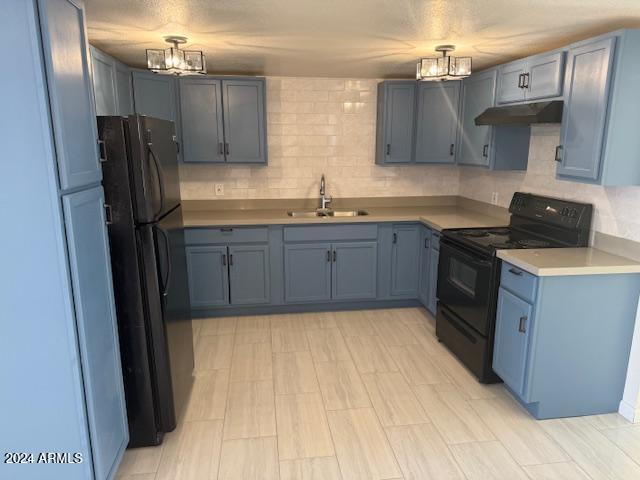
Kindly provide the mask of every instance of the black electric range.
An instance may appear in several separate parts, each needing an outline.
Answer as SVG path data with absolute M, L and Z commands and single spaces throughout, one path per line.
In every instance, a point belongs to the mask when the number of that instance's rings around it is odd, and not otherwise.
M 579 247 L 588 245 L 593 205 L 517 192 L 513 196 L 509 209 L 511 215 L 509 225 L 503 227 L 452 229 L 443 230 L 442 235 L 438 268 L 436 331 L 438 338 L 484 383 L 501 381 L 492 369 L 493 342 L 496 309 L 501 267 L 501 262 L 496 256 L 496 251 L 502 249 L 526 249 Z

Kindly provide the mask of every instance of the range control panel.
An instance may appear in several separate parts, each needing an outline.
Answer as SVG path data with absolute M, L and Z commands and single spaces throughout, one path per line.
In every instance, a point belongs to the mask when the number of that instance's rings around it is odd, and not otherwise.
M 580 203 L 549 197 L 540 196 L 521 192 L 515 192 L 509 208 L 510 213 L 517 216 L 552 224 L 572 229 L 589 228 L 591 221 L 592 212 L 593 208 L 591 204 Z

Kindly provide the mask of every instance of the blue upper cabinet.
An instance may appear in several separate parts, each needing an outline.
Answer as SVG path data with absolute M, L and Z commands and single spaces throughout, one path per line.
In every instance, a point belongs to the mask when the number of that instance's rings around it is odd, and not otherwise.
M 599 177 L 602 148 L 604 138 L 608 101 L 609 81 L 616 38 L 609 38 L 597 42 L 570 49 L 568 54 L 565 102 L 562 124 L 561 143 L 557 150 L 556 158 L 559 162 L 557 174 L 594 180 Z
M 90 47 L 91 60 L 92 64 L 94 94 L 96 110 L 96 115 L 118 115 L 118 106 L 116 90 L 116 76 L 115 63 L 113 59 L 94 47 Z
M 519 60 L 498 67 L 498 83 L 496 99 L 497 103 L 501 104 L 521 101 L 525 101 L 524 76 L 527 71 L 527 64 L 526 60 Z
M 206 162 L 221 163 L 225 162 L 222 103 L 222 92 L 221 81 L 214 78 L 202 76 L 190 76 L 179 79 L 180 97 L 180 107 L 182 123 L 183 157 L 185 162 L 201 163 Z
M 538 100 L 545 98 L 557 97 L 562 94 L 562 85 L 564 69 L 564 58 L 566 54 L 562 51 L 547 53 L 512 62 L 498 67 L 498 82 L 496 100 L 498 104 Z
M 460 82 L 455 81 L 447 82 L 420 82 L 417 87 L 417 106 L 415 144 L 415 163 L 432 163 L 436 164 L 455 163 L 455 154 L 457 133 L 460 90 Z
M 53 122 L 61 188 L 66 190 L 96 183 L 102 179 L 97 142 L 97 131 L 84 19 L 84 9 L 82 4 L 69 0 L 49 0 L 39 2 L 40 21 L 42 26 L 43 47 L 47 74 L 48 90 Z
M 406 81 L 383 81 L 378 86 L 376 163 L 383 164 L 409 163 L 412 161 L 414 141 L 414 121 L 416 98 L 416 81 L 411 79 Z
M 109 250 L 104 212 L 104 195 L 101 186 L 64 196 L 63 203 L 69 251 L 74 302 L 76 315 L 88 420 L 96 479 L 114 478 L 122 454 L 128 442 L 128 431 L 113 293 Z
M 458 154 L 457 163 L 463 165 L 481 166 L 490 167 L 490 156 L 494 153 L 491 147 L 493 130 L 491 126 L 475 126 L 475 118 L 488 108 L 494 106 L 497 74 L 495 68 L 477 73 L 463 80 L 462 106 L 461 111 Z
M 640 47 L 640 30 L 622 30 L 573 45 L 568 51 L 564 85 L 564 107 L 560 142 L 556 157 L 558 162 L 557 174 L 559 178 L 609 186 L 640 185 L 640 137 L 638 133 L 640 126 L 640 110 L 632 99 L 637 97 L 638 78 L 640 78 L 640 65 L 637 61 L 637 52 Z
M 156 74 L 149 71 L 135 70 L 132 73 L 133 82 L 134 102 L 135 113 L 154 117 L 175 122 L 178 120 L 177 111 L 176 80 L 174 76 Z
M 133 95 L 131 73 L 131 69 L 127 66 L 118 61 L 91 45 L 90 49 L 93 77 L 93 86 L 97 115 L 119 115 L 124 116 L 134 113 L 133 102 Z
M 524 81 L 524 88 L 526 100 L 537 100 L 545 98 L 557 97 L 562 95 L 565 60 L 565 51 L 549 53 L 533 56 L 528 59 L 528 67 Z
M 265 79 L 261 78 L 252 78 L 250 79 L 236 79 L 222 80 L 222 100 L 224 124 L 224 155 L 228 163 L 246 163 L 267 164 Z

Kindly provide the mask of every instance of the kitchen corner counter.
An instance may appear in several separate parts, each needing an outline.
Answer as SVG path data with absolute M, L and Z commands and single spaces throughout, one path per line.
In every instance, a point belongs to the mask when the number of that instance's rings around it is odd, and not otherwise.
M 586 248 L 559 248 L 500 250 L 496 251 L 499 258 L 537 276 L 567 276 L 586 275 L 640 273 L 640 262 L 624 257 L 612 254 L 595 248 L 588 247 Z
M 362 206 L 357 208 L 368 211 L 368 215 L 353 217 L 291 217 L 287 215 L 287 209 L 228 209 L 224 210 L 188 209 L 183 209 L 183 216 L 184 226 L 188 228 L 255 225 L 281 225 L 359 223 L 402 222 L 420 222 L 438 231 L 450 228 L 461 228 L 502 226 L 508 223 L 499 218 L 490 216 L 457 206 L 414 206 L 374 207 Z

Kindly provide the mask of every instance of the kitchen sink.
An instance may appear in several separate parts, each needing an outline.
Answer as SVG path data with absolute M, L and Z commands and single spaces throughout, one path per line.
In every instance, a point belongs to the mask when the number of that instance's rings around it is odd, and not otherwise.
M 302 211 L 288 211 L 286 215 L 293 217 L 351 217 L 368 215 L 368 212 L 363 210 L 324 210 L 326 211 L 318 210 L 304 210 Z

